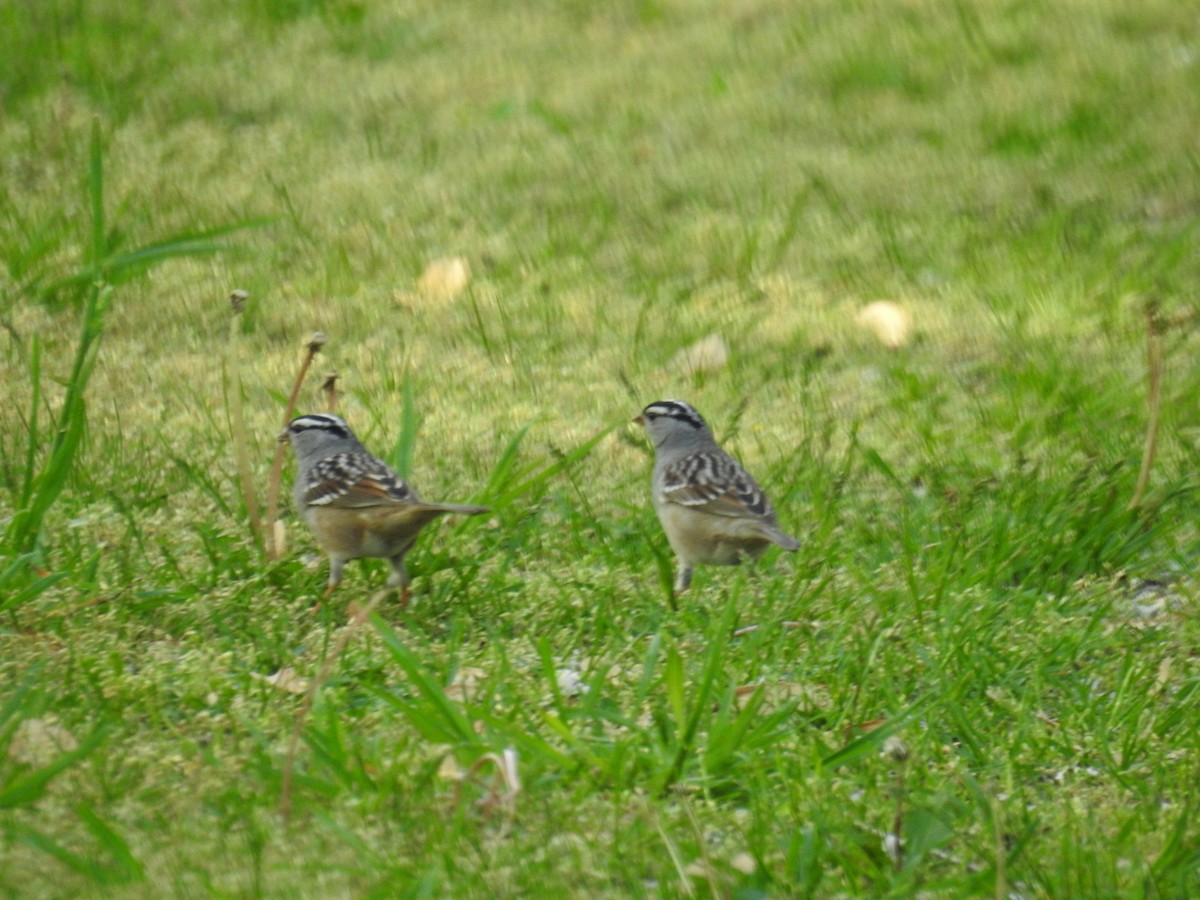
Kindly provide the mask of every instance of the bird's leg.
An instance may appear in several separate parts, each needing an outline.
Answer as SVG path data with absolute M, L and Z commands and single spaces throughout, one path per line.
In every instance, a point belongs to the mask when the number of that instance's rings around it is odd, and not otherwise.
M 327 600 L 338 586 L 341 580 L 344 567 L 344 560 L 330 558 L 330 572 L 327 586 L 322 595 L 322 600 Z M 314 615 L 318 612 L 321 606 L 321 601 L 311 607 L 310 613 Z
M 676 594 L 680 594 L 688 590 L 691 582 L 693 571 L 693 567 L 681 561 L 674 588 Z
M 341 582 L 345 563 L 343 559 L 332 557 L 330 559 L 330 571 L 328 583 L 324 596 L 328 598 Z
M 403 563 L 404 554 L 403 553 L 389 559 L 393 571 L 387 583 L 390 588 L 400 588 L 400 610 L 406 609 L 411 597 L 409 577 Z

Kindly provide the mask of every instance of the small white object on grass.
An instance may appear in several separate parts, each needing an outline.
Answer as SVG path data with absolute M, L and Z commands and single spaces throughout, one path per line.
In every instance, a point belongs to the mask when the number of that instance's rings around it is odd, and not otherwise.
M 465 290 L 470 280 L 470 265 L 464 257 L 451 257 L 433 260 L 429 263 L 417 283 L 420 292 L 429 297 L 446 300 L 454 299 Z
M 896 735 L 891 735 L 884 741 L 881 753 L 883 756 L 895 762 L 900 763 L 907 761 L 910 751 L 903 739 Z
M 737 871 L 745 875 L 751 875 L 756 871 L 757 865 L 753 856 L 746 852 L 740 852 L 731 857 L 729 862 L 731 867 Z
M 899 865 L 903 863 L 903 841 L 897 834 L 890 832 L 885 835 L 882 843 L 884 851 L 888 857 L 894 864 Z
M 254 675 L 279 690 L 286 693 L 301 695 L 308 692 L 310 684 L 309 680 L 298 675 L 293 667 L 285 666 L 269 676 Z
M 557 669 L 556 676 L 557 688 L 564 697 L 576 697 L 589 692 L 589 687 L 583 680 L 579 672 L 568 668 Z
M 713 333 L 706 336 L 677 352 L 668 364 L 669 369 L 687 374 L 717 371 L 727 364 L 730 354 L 729 345 L 720 334 Z
M 896 349 L 909 343 L 912 329 L 910 316 L 904 309 L 894 302 L 886 300 L 879 300 L 868 304 L 858 311 L 855 318 L 858 325 L 871 332 L 882 345 L 890 349 Z

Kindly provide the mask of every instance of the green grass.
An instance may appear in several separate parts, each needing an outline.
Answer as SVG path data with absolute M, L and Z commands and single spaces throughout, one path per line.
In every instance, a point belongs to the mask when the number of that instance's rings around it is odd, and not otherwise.
M 368 0 L 205 2 L 130 11 L 112 0 L 0 6 L 0 363 L 8 398 L 0 413 L 0 892 L 24 896 L 680 896 L 1172 897 L 1200 894 L 1200 674 L 1196 614 L 1198 382 L 1195 303 L 1200 41 L 1193 11 L 1180 2 L 678 3 L 385 4 Z M 300 403 L 318 409 L 323 372 L 340 372 L 342 414 L 430 498 L 490 503 L 494 515 L 432 528 L 409 557 L 417 595 L 407 612 L 386 603 L 345 645 L 302 722 L 287 820 L 280 815 L 288 747 L 304 695 L 345 633 L 348 604 L 364 605 L 387 577 L 382 562 L 354 563 L 338 595 L 313 614 L 326 569 L 289 508 L 289 552 L 269 562 L 250 524 L 233 442 L 243 427 L 262 502 L 287 391 L 309 334 L 329 335 Z M 689 399 L 768 490 L 802 549 L 743 570 L 701 569 L 691 593 L 669 603 L 672 558 L 648 502 L 649 449 L 628 420 L 650 400 Z M 1145 308 L 1157 303 L 1166 329 L 1159 452 L 1144 502 L 1132 509 L 1148 418 Z M 854 322 L 857 310 L 891 298 L 913 316 L 914 340 L 890 352 Z M 438 297 L 417 285 L 431 260 L 465 257 L 473 276 L 462 296 Z M 668 364 L 681 349 L 712 333 L 728 341 L 728 364 L 693 376 Z M 231 349 L 228 295 L 237 287 L 251 295 Z

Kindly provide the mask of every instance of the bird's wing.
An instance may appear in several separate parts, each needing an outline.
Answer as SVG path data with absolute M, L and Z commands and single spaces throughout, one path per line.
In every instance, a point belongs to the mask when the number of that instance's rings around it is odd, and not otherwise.
M 774 513 L 771 503 L 754 479 L 733 459 L 725 454 L 702 452 L 684 457 L 669 465 L 663 473 L 662 496 L 667 501 L 718 515 L 740 518 L 756 518 L 774 521 Z
M 304 501 L 306 505 L 348 508 L 357 508 L 416 502 L 418 498 L 414 490 L 385 464 L 369 455 L 361 453 L 340 453 L 321 460 L 311 469 L 305 486 Z

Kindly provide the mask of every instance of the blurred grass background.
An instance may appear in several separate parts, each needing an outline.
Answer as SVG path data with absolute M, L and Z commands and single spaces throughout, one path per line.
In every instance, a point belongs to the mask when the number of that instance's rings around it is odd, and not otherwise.
M 13 751 L 34 722 L 67 729 L 58 750 L 83 747 L 41 791 L 0 793 L 10 892 L 307 894 L 848 895 L 1179 895 L 1196 890 L 1195 546 L 1197 214 L 1200 210 L 1200 24 L 1188 4 L 1085 2 L 392 3 L 340 0 L 130 4 L 53 0 L 0 5 L 0 361 L 10 400 L 0 408 L 0 517 L 17 517 L 30 461 L 46 460 L 95 277 L 114 285 L 87 393 L 87 429 L 30 557 L 6 553 L 0 736 L 10 749 L 0 774 L 16 787 L 52 762 Z M 280 564 L 261 558 L 236 485 L 227 396 L 242 389 L 257 473 L 265 481 L 287 384 L 314 329 L 331 337 L 318 368 L 341 372 L 344 413 L 373 450 L 413 447 L 413 482 L 429 498 L 508 497 L 486 527 L 437 531 L 412 556 L 421 601 L 404 623 L 413 652 L 485 735 L 448 741 L 464 766 L 517 742 L 527 774 L 515 814 L 481 818 L 442 776 L 425 737 L 443 706 L 407 681 L 376 639 L 354 643 L 307 731 L 300 825 L 281 832 L 273 813 L 293 697 L 263 677 L 291 668 L 311 677 L 348 598 L 307 617 L 323 576 L 302 561 L 308 537 Z M 805 547 L 791 564 L 703 574 L 677 616 L 667 610 L 657 579 L 666 548 L 648 506 L 648 452 L 623 421 L 664 395 L 692 401 L 766 486 Z M 1160 451 L 1145 508 L 1129 511 L 1147 424 L 1146 304 L 1160 310 L 1165 351 Z M 905 863 L 880 849 L 894 814 L 894 761 L 855 741 L 859 723 L 889 719 L 913 749 Z M 911 338 L 888 350 L 855 316 L 885 298 L 911 317 Z M 783 716 L 738 720 L 733 685 L 781 684 Z M 694 373 L 672 360 L 714 334 L 726 342 L 728 361 Z M 465 289 L 441 292 L 421 277 L 433 261 L 455 258 L 470 267 Z M 250 292 L 235 365 L 225 367 L 231 289 Z M 378 565 L 355 565 L 346 589 L 359 600 L 384 578 Z M 591 700 L 561 695 L 557 668 L 583 673 Z M 406 389 L 418 410 L 418 434 L 398 434 Z M 614 425 L 580 463 L 547 469 Z M 727 609 L 756 636 L 726 643 Z M 411 697 L 400 713 L 379 691 Z

